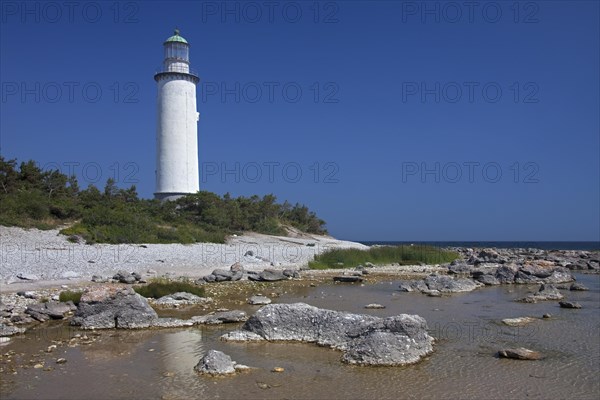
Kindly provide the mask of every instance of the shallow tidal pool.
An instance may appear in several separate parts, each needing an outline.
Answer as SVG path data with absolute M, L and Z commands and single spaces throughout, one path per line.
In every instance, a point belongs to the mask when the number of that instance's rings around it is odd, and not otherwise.
M 531 304 L 513 302 L 536 287 L 509 285 L 482 288 L 472 292 L 435 298 L 416 293 L 398 292 L 399 281 L 384 281 L 373 284 L 326 284 L 315 287 L 294 287 L 273 301 L 280 303 L 304 302 L 319 307 L 382 316 L 389 316 L 404 313 L 421 315 L 427 320 L 431 334 L 436 340 L 433 353 L 417 364 L 400 367 L 359 367 L 341 363 L 341 352 L 311 344 L 293 343 L 225 343 L 218 339 L 224 333 L 238 328 L 242 324 L 162 330 L 81 332 L 63 323 L 46 324 L 14 338 L 0 349 L 0 390 L 3 399 L 106 399 L 110 398 L 171 399 L 209 398 L 214 399 L 320 399 L 489 398 L 565 398 L 598 399 L 600 391 L 600 275 L 578 275 L 577 280 L 591 289 L 585 292 L 562 291 L 568 300 L 580 302 L 581 310 L 563 309 L 554 301 Z M 238 362 L 256 368 L 233 376 L 215 378 L 198 375 L 193 368 L 208 349 L 221 350 Z M 500 348 L 521 346 L 542 352 L 546 359 L 538 361 L 500 360 L 494 355 Z M 509 327 L 502 324 L 501 319 L 522 316 L 538 317 L 536 321 L 523 327 Z M 387 307 L 380 310 L 363 308 L 368 303 L 378 303 Z M 260 307 L 246 305 L 240 308 L 250 313 Z M 78 334 L 88 336 L 83 339 L 69 340 Z M 285 372 L 270 372 L 274 367 L 282 367 Z M 47 352 L 47 347 L 58 342 L 56 349 Z M 546 313 L 553 315 L 549 320 L 540 318 Z M 64 364 L 56 364 L 58 358 L 67 359 Z

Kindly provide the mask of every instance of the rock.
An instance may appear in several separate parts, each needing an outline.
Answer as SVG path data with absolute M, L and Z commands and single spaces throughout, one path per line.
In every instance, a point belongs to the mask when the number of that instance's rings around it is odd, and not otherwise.
M 493 260 L 498 258 L 499 257 L 499 253 L 494 249 L 484 249 L 479 252 L 478 257 L 485 260 Z
M 132 284 L 136 282 L 137 281 L 136 277 L 132 274 L 122 270 L 119 270 L 113 277 L 113 279 L 121 283 Z
M 488 273 L 484 273 L 481 271 L 474 271 L 472 275 L 475 280 L 487 286 L 495 285 L 499 285 L 501 282 L 493 275 Z
M 570 288 L 571 291 L 587 291 L 589 290 L 585 285 L 576 282 L 571 285 Z
M 26 324 L 33 323 L 35 319 L 33 319 L 27 315 L 23 314 L 15 314 L 17 315 L 12 315 L 10 318 L 10 322 L 14 323 L 15 324 Z
M 424 282 L 430 292 L 431 291 L 436 290 L 442 293 L 468 292 L 485 285 L 466 278 L 459 278 L 455 279 L 446 275 L 430 275 L 425 278 Z
M 509 326 L 515 327 L 522 326 L 526 325 L 536 320 L 535 318 L 527 317 L 519 317 L 517 318 L 507 318 L 502 320 L 503 323 Z
M 531 274 L 529 274 L 519 269 L 515 275 L 514 282 L 518 284 L 532 284 L 539 283 L 543 282 L 543 279 Z
M 547 313 L 545 313 L 544 315 L 543 313 L 543 318 L 546 319 L 547 319 L 551 318 L 551 314 Z
M 38 293 L 31 291 L 21 291 L 17 292 L 17 296 L 18 295 L 25 298 L 30 299 L 38 299 L 41 297 Z
M 387 308 L 383 305 L 375 303 L 370 303 L 372 304 L 368 304 L 363 308 L 370 309 L 383 309 Z
M 367 268 L 375 268 L 375 265 L 373 263 L 369 262 L 365 262 L 364 265 Z
M 414 291 L 414 290 L 411 285 L 411 284 L 407 282 L 404 282 L 399 285 L 399 291 L 404 292 L 410 292 Z
M 249 341 L 262 341 L 266 340 L 263 337 L 256 333 L 244 330 L 235 330 L 221 336 L 220 339 L 224 341 L 236 342 Z
M 434 339 L 428 335 L 426 322 L 421 316 L 404 314 L 385 318 L 321 309 L 302 303 L 294 304 L 270 304 L 258 310 L 244 325 L 240 331 L 235 331 L 222 336 L 223 340 L 233 341 L 258 340 L 263 339 L 271 341 L 297 341 L 310 342 L 344 351 L 343 361 L 351 364 L 372 365 L 400 365 L 414 363 L 433 351 L 432 343 Z
M 550 284 L 541 284 L 541 285 L 537 293 L 533 295 L 539 300 L 559 300 L 565 297 L 552 285 Z
M 301 275 L 297 271 L 290 269 L 284 269 L 282 272 L 284 276 L 288 277 L 289 278 L 299 278 L 300 276 Z
M 285 275 L 283 271 L 274 269 L 266 269 L 259 273 L 251 271 L 248 272 L 248 279 L 254 281 L 270 281 L 268 282 L 286 280 L 290 278 Z
M 271 386 L 266 383 L 262 382 L 256 382 L 258 388 L 265 390 L 271 388 Z
M 216 312 L 217 313 L 200 316 L 195 316 L 190 319 L 197 324 L 203 324 L 212 325 L 226 323 L 232 323 L 243 322 L 247 320 L 248 318 L 247 314 L 243 311 L 237 310 L 232 311 Z
M 268 297 L 264 296 L 256 295 L 257 296 L 253 296 L 248 299 L 248 304 L 255 305 L 266 305 L 271 303 L 272 301 Z
M 194 370 L 202 374 L 219 375 L 235 374 L 235 368 L 230 356 L 220 351 L 214 350 L 209 350 L 207 353 L 194 368 Z
M 528 303 L 535 303 L 538 301 L 555 300 L 559 300 L 564 298 L 564 297 L 555 286 L 548 284 L 543 283 L 537 292 L 529 295 L 524 298 L 518 299 L 516 301 Z
M 565 301 L 560 301 L 559 304 L 561 308 L 580 309 L 583 307 L 578 303 L 576 302 Z
M 457 274 L 457 275 L 470 273 L 473 267 L 474 266 L 470 265 L 463 261 L 457 262 L 459 261 L 455 260 L 447 267 L 448 269 L 448 273 L 451 274 Z
M 505 284 L 514 283 L 515 277 L 516 272 L 517 270 L 511 266 L 503 265 L 498 268 L 495 273 L 495 277 L 501 284 Z
M 233 272 L 229 270 L 219 269 L 215 269 L 211 274 L 215 277 L 215 281 L 218 282 L 227 281 L 231 281 L 233 277 L 234 273 Z
M 32 281 L 39 280 L 39 277 L 33 274 L 25 273 L 18 273 L 16 277 L 22 280 Z
M 347 276 L 341 275 L 343 276 L 334 276 L 333 279 L 334 282 L 353 283 L 358 282 L 362 282 L 363 278 L 359 276 Z
M 241 364 L 239 364 L 234 361 L 234 368 L 236 371 L 237 372 L 246 371 L 250 369 L 251 369 L 251 367 Z
M 270 371 L 277 373 L 281 373 L 285 371 L 286 370 L 282 367 L 275 367 Z
M 552 270 L 547 268 L 542 267 L 538 265 L 533 265 L 529 264 L 523 266 L 519 268 L 519 272 L 524 273 L 522 274 L 534 276 L 538 278 L 545 278 L 549 277 L 552 273 Z
M 93 275 L 91 279 L 92 282 L 100 283 L 104 283 L 108 282 L 108 278 L 103 277 L 99 275 Z
M 209 283 L 217 281 L 215 275 L 211 275 L 213 274 L 205 276 L 202 278 L 205 282 Z
M 191 319 L 189 320 L 185 320 L 174 318 L 158 318 L 152 323 L 151 327 L 162 328 L 169 328 L 188 327 L 196 325 L 195 321 Z
M 230 272 L 232 273 L 232 277 L 231 279 L 232 281 L 236 281 L 241 280 L 244 274 L 244 269 L 242 265 L 238 262 L 237 262 L 230 266 Z
M 83 294 L 74 317 L 71 322 L 72 325 L 78 325 L 85 329 L 140 328 L 150 327 L 156 321 L 158 317 L 156 313 L 150 306 L 145 298 L 138 294 L 130 287 L 121 289 L 113 286 L 106 286 L 92 289 Z
M 520 348 L 509 349 L 505 349 L 498 351 L 499 357 L 523 360 L 539 360 L 544 357 L 539 352 L 531 350 L 522 347 Z
M 5 337 L 12 336 L 16 334 L 24 333 L 27 330 L 24 328 L 20 328 L 3 324 L 4 323 L 0 323 L 0 337 Z
M 568 269 L 560 267 L 553 270 L 550 276 L 544 278 L 544 283 L 557 283 L 572 282 L 574 279 L 572 275 Z
M 190 293 L 184 292 L 179 292 L 164 296 L 156 300 L 154 303 L 155 304 L 163 306 L 178 306 L 183 305 L 204 304 L 209 303 L 213 300 L 210 298 L 206 298 L 195 295 Z
M 35 319 L 41 322 L 47 321 L 49 319 L 62 319 L 66 313 L 72 311 L 72 307 L 71 304 L 64 303 L 51 301 L 44 303 L 40 303 L 31 305 L 26 308 L 25 313 L 29 315 Z
M 569 284 L 557 284 L 555 285 L 554 285 L 557 289 L 562 290 L 570 290 L 571 285 Z
M 265 269 L 264 271 L 260 273 L 261 280 L 264 281 L 277 281 L 284 280 L 288 279 L 288 275 L 287 277 L 283 272 L 283 271 L 272 269 Z
M 68 361 L 64 358 L 58 358 L 56 361 L 57 364 L 63 364 L 67 362 Z

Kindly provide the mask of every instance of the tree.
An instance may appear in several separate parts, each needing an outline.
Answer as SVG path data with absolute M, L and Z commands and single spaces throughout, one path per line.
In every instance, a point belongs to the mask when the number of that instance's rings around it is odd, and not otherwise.
M 113 178 L 108 178 L 104 189 L 104 196 L 110 199 L 115 197 L 119 194 L 119 190 Z
M 4 157 L 0 156 L 0 193 L 9 194 L 7 193 L 13 192 L 16 188 L 19 177 L 19 174 L 16 170 L 16 166 L 17 164 L 15 159 L 9 160 L 5 160 Z
M 43 173 L 41 178 L 44 191 L 47 193 L 49 198 L 55 195 L 65 194 L 67 190 L 67 184 L 68 180 L 67 176 L 61 173 L 57 170 L 52 170 Z

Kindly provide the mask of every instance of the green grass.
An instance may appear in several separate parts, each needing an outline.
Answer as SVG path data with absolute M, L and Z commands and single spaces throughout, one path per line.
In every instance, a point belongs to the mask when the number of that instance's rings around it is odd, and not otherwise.
M 64 291 L 59 294 L 59 301 L 63 302 L 72 301 L 75 305 L 79 304 L 82 294 L 82 292 L 78 291 L 72 291 L 66 290 L 68 291 Z
M 187 292 L 202 297 L 206 294 L 203 288 L 195 285 L 187 281 L 171 281 L 160 279 L 152 282 L 147 285 L 133 288 L 137 293 L 147 298 L 154 298 L 156 299 L 171 294 L 179 292 Z
M 373 247 L 368 250 L 350 249 L 336 249 L 328 251 L 316 256 L 313 262 L 309 262 L 309 268 L 316 269 L 354 268 L 362 264 L 369 262 L 375 264 L 383 264 L 400 263 L 401 265 L 426 264 L 437 264 L 450 262 L 460 257 L 457 253 L 443 250 L 432 246 L 382 246 L 380 247 Z

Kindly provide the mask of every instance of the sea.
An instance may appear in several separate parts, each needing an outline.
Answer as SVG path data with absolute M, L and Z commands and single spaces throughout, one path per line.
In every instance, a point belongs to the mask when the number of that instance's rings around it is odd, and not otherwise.
M 362 241 L 358 240 L 360 243 L 371 246 L 372 245 L 426 245 L 438 247 L 457 247 L 480 248 L 532 248 L 546 250 L 579 250 L 596 251 L 600 250 L 600 241 Z

